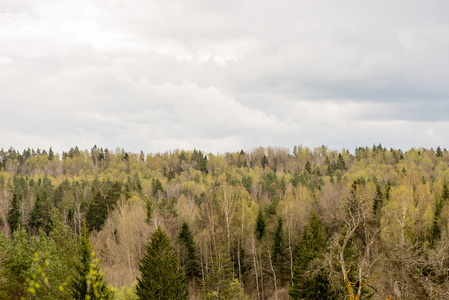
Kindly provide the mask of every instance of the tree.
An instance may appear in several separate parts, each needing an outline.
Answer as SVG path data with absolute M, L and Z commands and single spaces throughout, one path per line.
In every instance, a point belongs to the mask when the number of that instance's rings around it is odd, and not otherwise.
M 100 230 L 108 216 L 108 204 L 102 194 L 100 189 L 98 189 L 93 198 L 89 206 L 86 214 L 86 218 L 87 224 L 89 231 L 95 230 L 100 231 Z
M 183 267 L 185 274 L 187 280 L 194 280 L 199 277 L 199 267 L 197 258 L 195 252 L 195 246 L 192 234 L 190 230 L 189 226 L 185 221 L 181 226 L 179 236 L 179 240 L 181 248 L 180 254 L 181 260 L 181 266 Z
M 260 241 L 261 241 L 265 234 L 266 223 L 265 222 L 262 210 L 260 209 L 257 216 L 256 220 L 255 235 L 257 240 Z
M 316 265 L 313 265 L 314 260 L 321 259 L 323 252 L 326 248 L 326 238 L 325 229 L 318 218 L 315 212 L 313 212 L 310 220 L 305 227 L 300 240 L 297 246 L 297 252 L 295 262 L 293 268 L 293 283 L 291 288 L 289 291 L 289 295 L 294 299 L 329 299 L 333 298 L 330 289 L 330 283 L 327 275 L 324 269 L 316 269 Z
M 92 248 L 90 238 L 90 234 L 84 221 L 81 237 L 80 235 L 78 250 L 79 262 L 76 267 L 76 275 L 71 279 L 72 295 L 75 299 L 106 299 L 104 300 L 112 299 L 112 295 L 103 276 L 99 271 L 99 263 L 95 256 L 95 252 L 92 252 Z
M 248 298 L 243 294 L 243 290 L 240 285 L 238 279 L 235 278 L 233 266 L 229 253 L 221 237 L 217 245 L 217 249 L 212 253 L 211 260 L 209 264 L 209 268 L 206 273 L 205 284 L 205 292 L 202 298 L 209 300 L 243 300 Z
M 178 267 L 178 260 L 177 255 L 166 233 L 159 226 L 152 235 L 148 245 L 146 254 L 142 258 L 139 265 L 139 269 L 141 273 L 141 277 L 137 279 L 136 293 L 139 299 L 188 299 L 187 287 L 185 277 L 182 271 Z
M 278 220 L 278 224 L 275 229 L 272 235 L 272 239 L 271 252 L 273 264 L 277 274 L 282 284 L 288 277 L 288 272 L 284 262 L 288 261 L 285 251 L 286 247 L 285 246 L 284 234 L 283 225 L 283 218 L 279 216 Z
M 44 191 L 41 196 L 41 197 L 37 194 L 34 208 L 31 214 L 30 227 L 35 231 L 32 233 L 37 233 L 41 227 L 47 234 L 50 230 L 51 220 L 51 203 L 48 197 L 46 192 Z
M 0 299 L 17 299 L 17 300 L 26 295 L 26 280 L 31 273 L 30 269 L 32 264 L 31 253 L 31 249 L 28 236 L 25 230 L 22 226 L 18 225 L 17 229 L 14 231 L 12 240 L 10 240 L 1 233 L 0 234 L 0 295 Z
M 12 233 L 18 228 L 20 221 L 20 216 L 21 218 L 19 207 L 19 200 L 21 200 L 22 196 L 20 193 L 18 197 L 16 193 L 15 194 L 14 192 L 13 197 L 11 204 L 11 208 L 9 211 L 8 217 L 8 221 L 11 232 Z
M 436 152 L 436 156 L 438 157 L 442 157 L 443 155 L 443 153 L 440 147 L 441 146 L 438 146 Z

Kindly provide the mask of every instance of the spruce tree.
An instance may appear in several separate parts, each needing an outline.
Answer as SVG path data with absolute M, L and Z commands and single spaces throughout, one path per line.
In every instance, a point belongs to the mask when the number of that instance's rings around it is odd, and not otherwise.
M 256 226 L 255 231 L 256 239 L 259 241 L 261 241 L 265 234 L 265 230 L 266 226 L 265 220 L 261 209 L 260 209 L 257 216 L 256 221 Z
M 237 278 L 235 278 L 233 264 L 226 246 L 222 238 L 220 238 L 217 247 L 213 252 L 210 258 L 209 268 L 206 271 L 205 278 L 205 282 L 203 299 L 208 300 L 243 300 L 248 299 L 244 293 L 242 288 Z
M 374 219 L 376 223 L 378 226 L 380 225 L 381 211 L 383 203 L 383 195 L 381 189 L 379 185 L 376 185 L 376 196 L 374 197 L 373 204 L 373 211 Z
M 14 192 L 13 197 L 11 204 L 11 208 L 9 211 L 8 217 L 8 221 L 11 232 L 12 234 L 18 227 L 20 222 L 21 214 L 20 216 L 19 204 L 19 200 L 21 200 L 22 196 L 20 193 L 19 196 L 15 193 Z
M 0 299 L 5 299 L 18 300 L 27 295 L 26 290 L 26 279 L 30 277 L 31 273 L 32 259 L 32 250 L 29 242 L 29 238 L 24 228 L 19 224 L 12 236 L 12 239 L 9 239 L 0 231 L 0 251 L 2 257 L 0 260 Z
M 98 189 L 93 198 L 89 206 L 86 214 L 86 218 L 87 224 L 89 231 L 95 230 L 99 231 L 107 218 L 108 214 L 108 206 L 102 194 L 100 189 Z
M 169 300 L 182 299 L 188 299 L 187 287 L 185 277 L 182 271 L 178 267 L 178 260 L 177 255 L 167 235 L 159 226 L 152 235 L 151 239 L 147 247 L 147 252 L 140 262 L 139 267 L 141 275 L 137 280 L 136 293 L 139 299 L 165 299 Z
M 185 221 L 181 226 L 179 236 L 180 250 L 181 263 L 181 267 L 183 267 L 185 274 L 187 280 L 194 280 L 200 276 L 198 261 L 195 252 L 195 246 L 194 242 L 193 237 L 188 224 Z
M 309 222 L 305 227 L 300 240 L 297 246 L 297 252 L 295 262 L 293 269 L 293 284 L 288 294 L 294 299 L 329 299 L 333 298 L 330 291 L 330 283 L 327 274 L 324 269 L 310 271 L 311 263 L 316 259 L 320 259 L 326 247 L 326 241 L 325 230 L 314 211 Z
M 272 258 L 273 264 L 276 270 L 277 276 L 280 280 L 282 285 L 286 281 L 288 274 L 287 269 L 285 265 L 285 261 L 287 260 L 285 250 L 284 232 L 283 227 L 283 221 L 282 217 L 278 217 L 278 224 L 275 230 L 272 235 Z
M 51 226 L 51 212 L 52 206 L 50 200 L 47 195 L 48 194 L 44 190 L 41 196 L 37 194 L 34 208 L 31 214 L 30 226 L 33 230 L 33 234 L 37 234 L 38 230 L 41 228 L 48 234 L 50 230 Z
M 90 239 L 90 234 L 84 221 L 81 235 L 79 240 L 78 249 L 79 262 L 76 267 L 76 275 L 71 279 L 72 296 L 76 299 L 103 299 L 105 300 L 112 299 L 112 295 L 103 276 L 99 271 L 98 261 L 95 257 L 95 253 L 92 250 Z

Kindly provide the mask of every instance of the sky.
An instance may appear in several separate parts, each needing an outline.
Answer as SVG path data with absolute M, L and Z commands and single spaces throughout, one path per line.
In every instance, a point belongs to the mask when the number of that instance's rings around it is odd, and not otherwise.
M 52 148 L 59 153 L 77 145 L 81 149 L 90 149 L 94 145 L 105 148 L 149 153 L 199 149 L 209 153 L 232 152 L 270 146 L 292 149 L 295 144 L 313 148 L 323 145 L 336 150 L 381 144 L 385 147 L 399 149 L 449 147 L 449 1 L 445 0 L 281 0 L 277 1 L 255 0 L 167 0 L 0 0 L 0 149 Z

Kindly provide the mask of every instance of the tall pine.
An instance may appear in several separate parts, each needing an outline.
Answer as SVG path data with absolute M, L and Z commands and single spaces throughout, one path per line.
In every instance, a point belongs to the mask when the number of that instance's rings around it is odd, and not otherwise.
M 326 240 L 325 231 L 315 212 L 313 212 L 310 221 L 305 227 L 297 247 L 297 252 L 293 270 L 293 283 L 291 288 L 289 291 L 289 295 L 294 299 L 329 299 L 333 298 L 330 291 L 330 283 L 326 272 L 322 269 L 316 269 L 316 265 L 311 263 L 316 259 L 320 259 L 324 250 L 326 249 Z
M 11 204 L 11 208 L 9 211 L 8 217 L 8 221 L 11 232 L 11 234 L 18 228 L 20 221 L 21 216 L 20 211 L 19 205 L 20 205 L 19 201 L 21 200 L 22 196 L 21 194 L 18 195 L 14 192 L 13 197 Z
M 177 254 L 172 245 L 170 240 L 164 231 L 159 226 L 152 235 L 151 239 L 147 247 L 147 252 L 140 262 L 139 267 L 141 275 L 137 280 L 136 293 L 139 299 L 165 299 L 169 300 L 182 299 L 188 299 L 187 287 L 185 277 L 182 271 L 178 267 L 178 259 Z
M 234 268 L 230 257 L 230 253 L 227 251 L 227 247 L 222 238 L 220 238 L 216 248 L 212 253 L 205 276 L 205 282 L 203 299 L 208 300 L 244 300 L 248 299 L 234 273 Z
M 181 266 L 184 270 L 185 274 L 187 280 L 194 280 L 200 276 L 198 261 L 195 252 L 195 246 L 192 234 L 190 230 L 189 226 L 185 221 L 181 226 L 179 235 L 180 251 L 180 260 Z
M 78 246 L 78 251 L 79 261 L 76 267 L 76 273 L 71 281 L 72 295 L 74 299 L 103 299 L 105 300 L 112 299 L 112 295 L 103 276 L 99 271 L 99 263 L 97 259 L 95 259 L 95 254 L 92 250 L 90 239 L 90 234 L 84 221 L 81 237 L 80 235 Z

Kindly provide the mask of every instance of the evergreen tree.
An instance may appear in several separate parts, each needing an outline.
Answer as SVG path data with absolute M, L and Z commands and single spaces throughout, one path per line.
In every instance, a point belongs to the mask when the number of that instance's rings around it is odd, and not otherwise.
M 261 162 L 262 168 L 265 169 L 269 162 L 268 163 L 268 159 L 266 155 L 264 155 Z
M 179 240 L 181 248 L 180 254 L 181 260 L 181 267 L 183 267 L 185 274 L 187 280 L 194 280 L 200 276 L 198 261 L 195 252 L 195 246 L 192 234 L 190 230 L 189 226 L 185 221 L 181 226 L 179 236 Z
M 153 196 L 157 197 L 155 196 L 157 196 L 160 190 L 161 194 L 163 192 L 163 188 L 161 182 L 160 183 L 159 179 L 154 179 L 153 177 L 152 182 L 152 186 Z
M 320 259 L 324 250 L 326 249 L 326 239 L 325 230 L 314 211 L 309 222 L 305 227 L 300 240 L 297 246 L 297 252 L 293 270 L 293 284 L 288 294 L 294 299 L 329 299 L 333 298 L 330 291 L 330 283 L 326 272 L 323 268 L 316 270 L 317 265 L 311 265 L 315 259 Z
M 448 183 L 444 183 L 443 188 L 441 195 L 441 196 L 437 201 L 436 199 L 435 209 L 431 230 L 431 239 L 430 241 L 432 246 L 435 246 L 435 243 L 440 240 L 441 236 L 440 220 L 440 216 L 444 205 L 447 201 L 449 198 L 449 190 L 447 184 Z
M 265 222 L 263 214 L 261 209 L 260 209 L 257 216 L 256 221 L 256 226 L 255 231 L 256 239 L 259 241 L 261 241 L 265 234 L 266 223 Z
M 283 221 L 282 217 L 278 217 L 278 224 L 274 231 L 272 235 L 272 257 L 274 268 L 275 266 L 277 276 L 280 280 L 282 285 L 287 278 L 288 274 L 285 265 L 286 258 L 285 247 L 284 235 L 283 226 Z
M 442 157 L 443 155 L 443 153 L 440 147 L 441 146 L 438 146 L 436 152 L 436 156 L 438 157 Z
M 98 189 L 93 198 L 88 208 L 86 215 L 86 220 L 89 231 L 95 230 L 100 231 L 101 228 L 108 216 L 108 204 L 103 197 L 100 189 Z
M 182 299 L 188 299 L 188 295 L 186 281 L 183 272 L 178 267 L 178 260 L 177 255 L 170 241 L 165 232 L 159 226 L 152 235 L 151 239 L 147 247 L 147 252 L 141 260 L 139 266 L 141 277 L 137 279 L 136 293 L 139 299 L 165 299 L 169 300 Z
M 311 171 L 311 165 L 309 161 L 307 161 L 305 165 L 305 169 L 310 175 Z
M 19 299 L 26 296 L 26 279 L 30 277 L 32 261 L 32 252 L 28 236 L 24 228 L 19 224 L 13 234 L 12 240 L 9 239 L 0 232 L 0 251 L 1 255 L 0 264 L 0 299 L 10 299 L 12 300 Z
M 37 193 L 34 209 L 31 214 L 30 225 L 33 233 L 36 234 L 41 227 L 48 235 L 51 227 L 51 210 L 52 206 L 49 198 L 48 197 L 46 192 L 44 191 L 40 197 Z
M 346 165 L 342 155 L 340 154 L 339 154 L 337 162 L 336 168 L 342 171 L 345 170 L 346 170 Z
M 54 158 L 54 153 L 51 146 L 48 153 L 49 160 L 53 160 Z
M 108 287 L 103 275 L 99 273 L 99 261 L 95 258 L 95 254 L 92 250 L 90 239 L 90 234 L 84 221 L 81 237 L 80 235 L 78 246 L 78 250 L 79 262 L 76 267 L 76 275 L 71 279 L 72 296 L 76 299 L 105 299 L 103 300 L 112 299 L 112 294 Z
M 18 197 L 16 193 L 15 194 L 14 192 L 13 197 L 11 204 L 11 208 L 9 211 L 8 217 L 8 221 L 11 232 L 12 233 L 18 228 L 20 221 L 21 216 L 19 206 L 19 201 L 21 200 L 22 196 L 20 193 Z
M 211 260 L 209 264 L 209 268 L 206 272 L 205 279 L 205 292 L 202 299 L 213 300 L 241 300 L 248 299 L 245 295 L 238 281 L 235 277 L 233 264 L 224 242 L 221 238 L 218 243 L 217 249 L 212 253 Z
M 373 201 L 373 213 L 375 221 L 378 224 L 376 225 L 380 225 L 380 217 L 381 210 L 383 203 L 383 197 L 381 189 L 379 185 L 376 185 L 376 195 Z
M 198 151 L 195 149 L 192 154 L 191 158 L 191 162 L 196 162 L 195 169 L 200 171 L 204 173 L 207 172 L 207 159 L 205 155 L 204 157 L 202 151 Z

